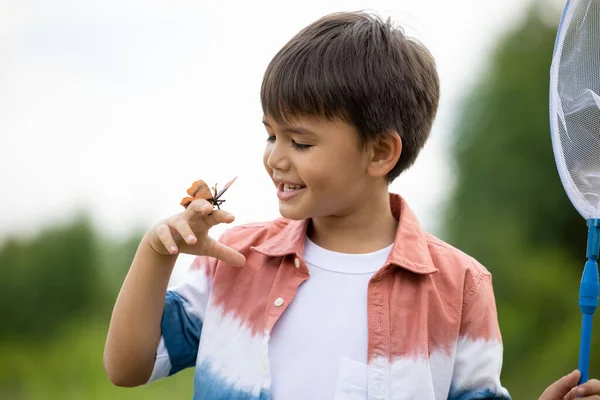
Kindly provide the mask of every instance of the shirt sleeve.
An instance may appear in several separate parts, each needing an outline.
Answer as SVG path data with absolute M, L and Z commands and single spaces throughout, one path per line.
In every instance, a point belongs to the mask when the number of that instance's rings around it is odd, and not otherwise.
M 495 399 L 510 400 L 511 398 L 507 390 L 500 384 L 500 376 L 502 364 L 503 349 L 500 331 L 498 323 L 496 305 L 493 291 L 491 274 L 480 265 L 475 265 L 474 269 L 469 271 L 466 276 L 462 318 L 457 348 L 449 400 L 470 400 Z
M 187 272 L 182 284 L 166 291 L 164 309 L 161 321 L 161 337 L 156 353 L 154 368 L 148 383 L 164 377 L 172 375 L 185 368 L 195 366 L 202 327 L 210 293 L 216 260 L 209 257 L 202 256 L 196 258 Z

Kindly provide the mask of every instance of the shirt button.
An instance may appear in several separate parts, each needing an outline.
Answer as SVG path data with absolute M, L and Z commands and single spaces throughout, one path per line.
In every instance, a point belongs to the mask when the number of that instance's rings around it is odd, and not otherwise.
M 300 262 L 298 258 L 295 258 L 294 263 L 295 263 L 295 267 L 298 268 L 300 267 Z
M 274 305 L 278 307 L 282 305 L 283 305 L 284 301 L 284 299 L 280 297 L 278 298 L 274 301 Z

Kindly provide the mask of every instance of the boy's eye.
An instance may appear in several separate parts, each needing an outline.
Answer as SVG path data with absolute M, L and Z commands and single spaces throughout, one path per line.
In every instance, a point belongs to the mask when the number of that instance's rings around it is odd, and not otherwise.
M 298 143 L 294 140 L 292 140 L 291 143 L 292 148 L 302 151 L 312 147 L 312 145 Z M 274 135 L 269 135 L 266 142 L 273 143 L 276 141 L 276 136 Z
M 301 150 L 305 150 L 313 146 L 305 144 L 297 143 L 296 141 L 292 140 L 292 146 L 294 149 Z

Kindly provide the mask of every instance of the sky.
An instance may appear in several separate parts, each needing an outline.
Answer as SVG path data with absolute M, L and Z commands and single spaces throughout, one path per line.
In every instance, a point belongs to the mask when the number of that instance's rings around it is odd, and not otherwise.
M 160 220 L 181 211 L 179 203 L 192 181 L 199 179 L 222 184 L 237 175 L 238 179 L 227 194 L 227 209 L 237 217 L 235 224 L 278 218 L 277 195 L 261 163 L 265 139 L 259 96 L 262 74 L 273 55 L 300 29 L 324 15 L 336 11 L 370 10 L 393 20 L 429 48 L 437 62 L 441 83 L 440 107 L 430 139 L 415 165 L 392 184 L 390 190 L 404 195 L 425 228 L 436 233 L 445 200 L 453 182 L 452 164 L 448 150 L 460 101 L 485 71 L 487 57 L 501 34 L 520 21 L 530 1 L 524 0 L 409 0 L 380 1 L 328 0 L 295 2 L 275 1 L 104 0 L 100 1 L 66 1 L 0 0 L 0 240 L 10 235 L 27 236 L 87 209 L 104 234 L 123 238 L 135 228 L 147 229 Z M 216 237 L 225 227 L 215 227 Z

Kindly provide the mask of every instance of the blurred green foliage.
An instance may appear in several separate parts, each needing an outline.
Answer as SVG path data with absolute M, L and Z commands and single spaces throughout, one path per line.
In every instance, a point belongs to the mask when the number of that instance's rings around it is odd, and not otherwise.
M 3 322 L 0 326 L 0 340 L 12 336 L 50 336 L 55 332 L 62 321 L 94 308 L 94 291 L 97 285 L 98 259 L 95 234 L 87 218 L 81 216 L 70 226 L 47 229 L 34 238 L 26 240 L 10 239 L 0 249 L 0 313 Z
M 579 281 L 585 260 L 587 227 L 585 221 L 572 206 L 563 188 L 555 165 L 549 126 L 549 74 L 557 25 L 549 25 L 538 17 L 541 13 L 534 7 L 521 24 L 503 38 L 489 59 L 487 70 L 479 76 L 478 82 L 465 98 L 454 134 L 453 153 L 456 170 L 456 183 L 448 203 L 443 238 L 479 260 L 492 272 L 505 353 L 503 372 L 503 382 L 515 399 L 535 399 L 548 384 L 577 367 L 580 321 L 578 298 Z M 600 376 L 600 356 L 592 354 L 591 376 Z M 596 334 L 592 347 L 600 355 Z
M 137 232 L 124 241 L 104 238 L 95 230 L 87 215 L 81 214 L 68 223 L 43 230 L 33 238 L 8 239 L 0 248 L 0 400 L 96 399 L 146 399 L 191 398 L 193 386 L 193 371 L 185 371 L 172 378 L 159 381 L 147 387 L 133 388 L 117 388 L 110 383 L 103 369 L 103 349 L 112 307 L 142 235 Z
M 193 390 L 193 370 L 189 369 L 167 379 L 162 379 L 147 386 L 134 388 L 122 388 L 111 385 L 103 369 L 102 357 L 108 322 L 108 318 L 88 316 L 64 323 L 53 339 L 41 337 L 35 341 L 14 339 L 0 342 L 0 399 L 5 400 L 83 400 L 144 400 L 191 399 Z

